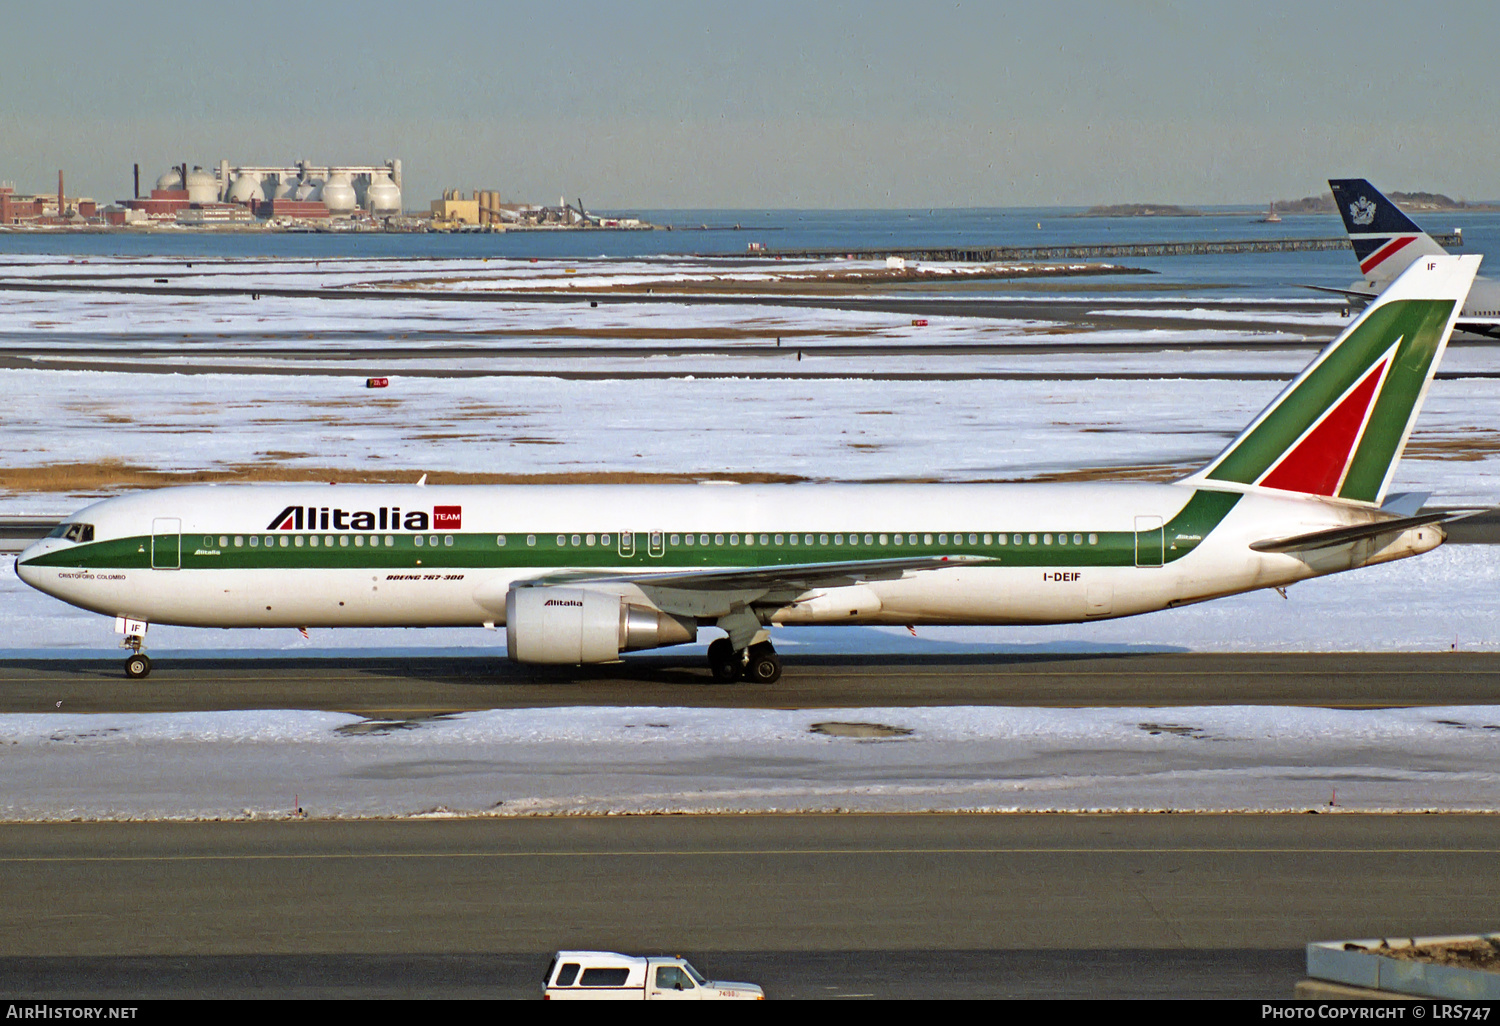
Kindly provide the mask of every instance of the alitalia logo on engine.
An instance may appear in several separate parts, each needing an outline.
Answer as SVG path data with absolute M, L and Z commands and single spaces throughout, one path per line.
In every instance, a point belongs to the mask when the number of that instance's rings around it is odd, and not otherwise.
M 431 511 L 413 510 L 402 511 L 401 507 L 381 507 L 376 510 L 350 511 L 335 507 L 316 507 L 288 506 L 270 520 L 267 530 L 301 531 L 350 530 L 354 531 L 397 530 L 417 531 L 461 529 L 461 505 L 436 505 Z

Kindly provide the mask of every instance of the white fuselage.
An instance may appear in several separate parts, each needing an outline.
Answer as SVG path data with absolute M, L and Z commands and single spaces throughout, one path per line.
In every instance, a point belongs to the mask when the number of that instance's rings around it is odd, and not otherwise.
M 632 576 L 597 587 L 710 622 L 740 603 L 757 607 L 766 623 L 1040 624 L 1133 615 L 1417 554 L 1442 542 L 1441 529 L 1411 530 L 1377 548 L 1369 540 L 1302 555 L 1251 551 L 1252 542 L 1369 522 L 1375 511 L 1349 504 L 1256 491 L 1236 495 L 1173 484 L 891 485 L 597 486 L 197 486 L 138 493 L 97 503 L 68 519 L 92 527 L 91 543 L 49 537 L 21 554 L 17 571 L 28 584 L 84 609 L 157 623 L 207 627 L 453 627 L 503 624 L 507 593 L 514 583 L 585 575 Z M 861 561 L 952 553 L 985 561 L 805 592 L 653 588 L 650 575 L 669 571 Z

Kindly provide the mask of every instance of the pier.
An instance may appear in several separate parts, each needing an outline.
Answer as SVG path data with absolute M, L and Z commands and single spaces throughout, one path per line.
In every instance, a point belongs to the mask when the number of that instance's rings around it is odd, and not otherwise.
M 1019 246 L 922 248 L 896 247 L 841 249 L 760 249 L 741 254 L 747 257 L 822 260 L 842 258 L 876 260 L 897 256 L 919 261 L 942 262 L 1007 262 L 1011 261 L 1157 257 L 1336 250 L 1351 248 L 1347 236 L 1314 238 L 1275 238 L 1261 239 Z M 1447 248 L 1462 247 L 1462 233 L 1429 233 L 1437 243 Z

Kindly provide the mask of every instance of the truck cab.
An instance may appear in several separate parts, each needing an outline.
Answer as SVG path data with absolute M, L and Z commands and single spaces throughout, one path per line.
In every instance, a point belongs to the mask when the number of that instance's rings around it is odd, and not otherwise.
M 543 1000 L 764 1000 L 764 992 L 759 986 L 747 983 L 710 981 L 684 959 L 676 956 L 633 956 L 603 951 L 558 951 L 549 966 L 543 982 Z

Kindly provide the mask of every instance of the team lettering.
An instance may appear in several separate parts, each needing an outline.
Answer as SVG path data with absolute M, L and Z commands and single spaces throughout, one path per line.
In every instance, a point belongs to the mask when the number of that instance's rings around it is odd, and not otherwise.
M 409 510 L 403 513 L 400 507 L 381 507 L 376 510 L 349 511 L 340 508 L 289 506 L 272 518 L 266 530 L 311 531 L 347 530 L 358 531 L 392 530 L 425 531 L 431 529 L 461 529 L 461 506 L 454 505 L 446 506 L 434 506 L 431 513 L 420 510 Z

